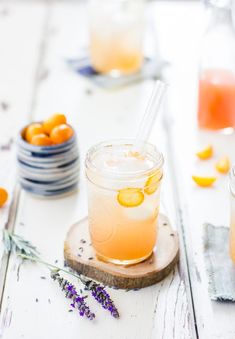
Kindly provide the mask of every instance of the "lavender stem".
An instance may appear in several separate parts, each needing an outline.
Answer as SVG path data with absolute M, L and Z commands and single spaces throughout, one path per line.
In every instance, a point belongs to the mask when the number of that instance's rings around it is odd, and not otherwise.
M 71 275 L 77 278 L 82 282 L 85 283 L 85 280 L 80 277 L 80 276 L 69 271 L 55 265 L 49 263 L 38 258 L 29 256 L 23 254 L 19 254 L 20 257 L 24 259 L 26 259 L 37 262 L 46 266 L 55 270 L 58 270 L 70 275 Z

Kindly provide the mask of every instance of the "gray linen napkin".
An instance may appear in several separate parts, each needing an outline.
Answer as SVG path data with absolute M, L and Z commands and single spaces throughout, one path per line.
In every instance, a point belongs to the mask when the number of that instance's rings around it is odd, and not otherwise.
M 204 245 L 204 250 L 206 269 L 208 274 L 209 280 L 209 293 L 212 300 L 223 301 L 235 301 L 235 266 L 230 258 L 229 253 L 229 229 L 223 226 L 217 227 L 207 223 L 208 224 L 204 224 L 204 235 L 203 239 Z

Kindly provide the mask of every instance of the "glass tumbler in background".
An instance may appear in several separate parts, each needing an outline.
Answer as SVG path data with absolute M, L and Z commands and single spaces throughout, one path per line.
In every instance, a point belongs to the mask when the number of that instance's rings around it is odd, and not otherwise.
M 134 264 L 142 261 L 146 259 L 151 255 L 157 239 L 157 220 L 159 211 L 160 197 L 160 187 L 162 176 L 163 157 L 152 144 L 146 143 L 144 155 L 133 151 L 133 143 L 124 139 L 101 143 L 93 147 L 88 151 L 86 159 L 86 171 L 88 186 L 88 213 L 90 234 L 93 246 L 99 259 L 117 264 L 126 265 Z
M 144 18 L 145 0 L 89 0 L 88 5 L 89 24 L 90 46 L 90 52 L 91 62 L 94 69 L 101 73 L 108 73 L 114 76 L 129 74 L 137 72 L 141 68 L 143 61 L 143 46 L 144 24 Z
M 229 248 L 230 256 L 232 260 L 234 263 L 235 265 L 235 166 L 233 166 L 230 172 L 230 184 L 231 202 L 230 223 L 230 231 Z

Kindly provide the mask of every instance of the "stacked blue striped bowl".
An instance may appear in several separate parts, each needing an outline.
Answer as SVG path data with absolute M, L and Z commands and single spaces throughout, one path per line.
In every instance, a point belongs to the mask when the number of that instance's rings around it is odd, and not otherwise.
M 19 181 L 23 189 L 33 194 L 45 197 L 49 197 L 63 195 L 76 190 L 78 185 L 79 175 L 79 153 L 77 143 L 77 139 L 75 131 L 72 137 L 68 141 L 61 144 L 49 146 L 35 146 L 30 144 L 24 140 L 24 136 L 27 125 L 19 134 L 17 142 L 17 158 Z

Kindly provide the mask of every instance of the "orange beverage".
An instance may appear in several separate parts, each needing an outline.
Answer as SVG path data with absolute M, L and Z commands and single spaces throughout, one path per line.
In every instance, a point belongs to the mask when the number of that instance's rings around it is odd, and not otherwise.
M 89 22 L 90 44 L 90 51 L 91 63 L 95 70 L 101 73 L 108 73 L 115 76 L 118 75 L 124 75 L 134 73 L 140 70 L 143 62 L 143 45 L 144 23 L 144 10 L 145 0 L 89 0 Z
M 147 152 L 142 156 L 137 153 L 132 152 L 132 144 L 119 140 L 118 141 L 107 143 L 102 143 L 90 149 L 87 155 L 86 162 L 86 172 L 88 180 L 88 190 L 89 222 L 90 233 L 93 246 L 99 259 L 117 264 L 127 265 L 137 263 L 144 260 L 150 256 L 156 243 L 157 237 L 157 220 L 159 211 L 160 195 L 160 185 L 162 177 L 162 169 L 163 159 L 161 154 L 150 144 L 146 144 Z
M 215 70 L 214 69 L 203 71 L 200 77 L 199 84 L 199 96 L 198 117 L 199 127 L 214 130 L 228 128 L 230 127 L 235 128 L 235 75 L 231 71 L 221 70 Z
M 137 72 L 141 67 L 143 60 L 143 55 L 141 43 L 137 46 L 131 41 L 131 37 L 126 37 L 131 33 L 123 33 L 107 36 L 93 32 L 90 38 L 90 47 L 91 61 L 94 68 L 98 71 L 102 73 L 109 73 L 114 71 L 119 72 L 123 74 L 127 74 Z

